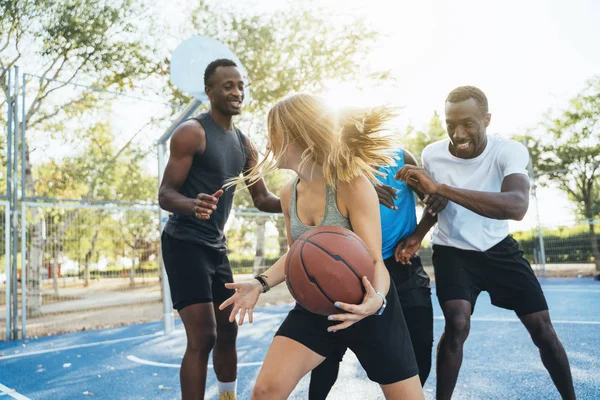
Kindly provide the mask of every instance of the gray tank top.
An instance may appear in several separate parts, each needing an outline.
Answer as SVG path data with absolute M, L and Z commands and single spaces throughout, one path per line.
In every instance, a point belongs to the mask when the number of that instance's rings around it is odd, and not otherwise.
M 326 202 L 324 215 L 322 221 L 318 226 L 337 226 L 348 229 L 352 229 L 349 219 L 343 216 L 340 212 L 337 206 L 335 191 L 327 184 L 326 191 Z M 292 187 L 292 195 L 290 205 L 290 225 L 291 235 L 294 241 L 295 240 L 304 233 L 317 226 L 307 226 L 301 222 L 297 214 L 297 186 L 299 179 L 297 176 Z

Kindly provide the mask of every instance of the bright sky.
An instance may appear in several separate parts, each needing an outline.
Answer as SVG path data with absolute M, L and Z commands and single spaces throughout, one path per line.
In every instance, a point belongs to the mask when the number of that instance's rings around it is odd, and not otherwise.
M 405 106 L 401 123 L 422 127 L 427 123 L 434 109 L 443 117 L 443 101 L 447 93 L 457 86 L 468 84 L 478 86 L 487 94 L 493 118 L 488 132 L 508 136 L 535 128 L 549 108 L 558 109 L 568 106 L 568 100 L 582 89 L 587 79 L 600 72 L 600 54 L 597 41 L 600 36 L 600 2 L 591 0 L 562 1 L 558 0 L 543 0 L 487 2 L 469 0 L 451 1 L 438 0 L 398 1 L 372 0 L 368 2 L 353 0 L 329 0 L 328 4 L 362 16 L 386 36 L 379 41 L 377 50 L 368 59 L 373 67 L 391 68 L 398 81 L 397 88 L 384 87 L 359 94 L 366 104 L 375 104 L 385 101 Z M 542 223 L 551 224 L 572 220 L 572 206 L 561 191 L 543 188 L 539 191 L 540 217 Z M 333 89 L 331 96 L 339 100 L 356 98 L 351 84 Z M 526 229 L 535 222 L 535 208 L 533 203 L 524 222 L 511 224 L 511 229 Z
M 365 60 L 372 69 L 391 69 L 397 81 L 395 86 L 386 85 L 363 92 L 355 90 L 361 82 L 332 83 L 327 96 L 339 104 L 341 101 L 356 105 L 389 103 L 405 106 L 399 124 L 403 126 L 410 124 L 418 128 L 425 127 L 435 109 L 443 117 L 443 105 L 446 94 L 457 86 L 469 84 L 480 87 L 488 96 L 492 118 L 489 133 L 510 136 L 535 127 L 550 108 L 559 109 L 567 106 L 569 100 L 583 88 L 586 80 L 600 73 L 600 52 L 597 47 L 600 36 L 600 0 L 506 0 L 502 1 L 444 0 L 395 1 L 391 0 L 320 0 L 323 14 L 332 15 L 332 23 L 338 20 L 337 14 L 360 16 L 372 27 L 381 32 L 381 36 L 371 54 L 366 55 Z M 572 209 L 563 193 L 550 189 L 539 190 L 541 220 L 546 225 L 573 220 Z M 267 12 L 274 7 L 287 7 L 291 0 L 248 0 L 243 3 L 244 8 Z M 513 229 L 528 229 L 535 220 L 535 208 L 532 204 L 525 221 L 511 224 Z

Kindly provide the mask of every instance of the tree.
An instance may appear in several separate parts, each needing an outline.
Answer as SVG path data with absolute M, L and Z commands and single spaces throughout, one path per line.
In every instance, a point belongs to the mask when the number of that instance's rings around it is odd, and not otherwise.
M 149 203 L 156 197 L 156 179 L 143 169 L 142 163 L 151 149 L 138 145 L 132 146 L 131 141 L 117 148 L 114 135 L 107 123 L 99 123 L 86 130 L 73 132 L 79 137 L 80 149 L 78 153 L 64 158 L 59 162 L 53 160 L 36 168 L 36 191 L 40 196 L 58 198 L 93 198 L 103 200 L 117 200 L 133 202 Z M 156 247 L 157 239 L 156 227 L 158 223 L 154 212 L 142 210 L 125 211 L 115 222 L 116 211 L 99 209 L 89 210 L 79 208 L 69 209 L 58 207 L 45 209 L 43 224 L 47 232 L 44 238 L 44 264 L 65 255 L 83 265 L 85 286 L 90 284 L 90 266 L 93 254 L 103 245 L 119 248 L 130 246 L 134 255 L 132 259 L 136 260 L 140 249 Z M 53 274 L 56 289 L 57 283 L 54 267 Z M 80 259 L 81 254 L 85 254 L 84 259 Z
M 262 15 L 244 13 L 204 0 L 199 0 L 197 9 L 191 13 L 195 33 L 215 38 L 229 47 L 239 58 L 250 75 L 252 99 L 246 106 L 241 124 L 260 149 L 266 144 L 266 116 L 269 109 L 277 100 L 293 92 L 306 91 L 317 94 L 322 91 L 329 80 L 348 80 L 366 78 L 373 82 L 391 79 L 388 71 L 370 71 L 363 67 L 364 54 L 368 53 L 378 33 L 366 27 L 362 21 L 355 19 L 339 26 L 333 26 L 323 14 L 315 11 L 317 7 L 293 5 L 289 8 Z M 264 216 L 242 225 L 242 229 L 254 229 L 257 243 L 255 250 L 255 269 L 262 269 L 265 250 L 265 231 L 267 222 L 272 219 L 280 233 L 279 252 L 283 253 L 288 249 L 282 216 Z M 268 187 L 272 192 L 278 193 L 283 183 L 276 173 L 266 178 Z M 235 202 L 236 207 L 252 207 L 250 197 L 240 191 Z M 182 104 L 189 102 L 190 97 L 172 87 L 174 97 L 172 102 Z
M 130 286 L 135 288 L 135 272 L 136 266 L 142 266 L 142 262 L 147 260 L 152 253 L 157 253 L 159 239 L 158 224 L 158 215 L 154 212 L 141 209 L 139 210 L 127 210 L 122 217 L 118 219 L 121 233 L 120 239 L 131 251 Z M 133 150 L 128 150 L 127 163 L 122 163 L 118 174 L 116 190 L 120 200 L 136 202 L 153 200 L 156 196 L 156 178 L 151 176 L 140 167 L 140 162 L 146 154 Z
M 245 107 L 244 115 L 249 115 L 248 134 L 258 133 L 253 139 L 258 141 L 259 146 L 264 145 L 265 117 L 270 107 L 279 99 L 293 92 L 308 91 L 312 93 L 320 93 L 328 80 L 358 80 L 365 77 L 373 83 L 391 79 L 389 71 L 369 71 L 364 66 L 364 55 L 369 52 L 377 36 L 376 31 L 367 28 L 361 20 L 356 19 L 336 27 L 321 13 L 316 11 L 318 7 L 292 5 L 288 8 L 261 15 L 239 12 L 234 8 L 203 0 L 199 0 L 197 8 L 191 14 L 194 33 L 215 38 L 229 47 L 238 57 L 250 75 L 252 99 Z M 186 104 L 191 100 L 188 95 L 171 86 L 173 103 Z
M 136 23 L 144 8 L 144 2 L 140 0 L 102 0 L 94 2 L 79 0 L 52 1 L 48 0 L 8 0 L 3 3 L 3 12 L 0 16 L 0 25 L 3 33 L 0 39 L 0 65 L 9 68 L 21 62 L 37 66 L 41 79 L 35 79 L 30 82 L 28 96 L 31 102 L 24 117 L 28 130 L 25 146 L 25 184 L 28 195 L 36 195 L 36 186 L 30 160 L 31 145 L 36 133 L 45 134 L 48 127 L 66 116 L 72 117 L 98 106 L 100 99 L 92 89 L 81 90 L 73 96 L 55 96 L 56 92 L 75 81 L 84 82 L 103 89 L 123 90 L 135 86 L 136 81 L 143 79 L 160 70 L 160 63 L 155 61 L 152 47 L 136 36 Z M 44 235 L 44 219 L 41 209 L 33 207 L 30 214 L 32 222 L 30 236 L 28 288 L 28 308 L 31 315 L 38 314 L 41 306 L 41 283 L 43 267 Z M 5 84 L 5 72 L 0 72 L 0 86 L 7 95 L 8 89 Z
M 600 217 L 600 178 L 598 174 L 600 166 L 600 77 L 595 77 L 588 82 L 586 88 L 571 101 L 567 109 L 557 114 L 548 114 L 541 125 L 548 134 L 538 137 L 530 133 L 516 139 L 524 141 L 529 149 L 535 170 L 540 179 L 540 184 L 556 183 L 559 188 L 567 193 L 570 200 L 576 203 L 578 216 L 587 220 L 589 227 L 589 238 L 597 271 L 600 271 L 600 254 L 595 229 L 594 219 Z
M 402 137 L 400 139 L 406 150 L 410 151 L 420 162 L 423 149 L 430 144 L 446 138 L 447 134 L 442 121 L 437 112 L 434 113 L 427 127 L 427 130 L 423 130 L 415 131 L 415 127 L 408 126 L 405 133 L 398 132 L 396 133 Z

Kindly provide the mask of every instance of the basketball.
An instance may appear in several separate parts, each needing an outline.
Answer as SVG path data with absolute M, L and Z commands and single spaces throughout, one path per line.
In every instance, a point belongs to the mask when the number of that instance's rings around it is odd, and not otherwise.
M 374 265 L 372 256 L 363 241 L 353 232 L 347 229 L 335 226 L 320 226 L 306 232 L 297 239 L 291 247 L 286 260 L 285 275 L 286 283 L 291 294 L 298 303 L 310 312 L 322 315 L 340 314 L 344 311 L 334 306 L 336 301 L 352 304 L 358 304 L 362 303 L 365 292 L 361 277 L 365 276 L 372 282 L 374 275 Z

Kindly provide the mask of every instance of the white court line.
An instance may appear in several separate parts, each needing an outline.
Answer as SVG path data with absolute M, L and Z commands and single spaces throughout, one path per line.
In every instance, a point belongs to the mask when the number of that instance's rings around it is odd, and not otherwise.
M 154 366 L 158 367 L 175 368 L 180 368 L 180 364 L 163 363 L 147 360 L 141 359 L 137 357 L 129 354 L 126 358 L 131 361 L 140 364 Z M 242 367 L 259 366 L 263 364 L 263 362 L 249 362 L 247 363 L 238 363 L 237 366 Z M 207 366 L 210 368 L 213 368 L 212 364 Z
M 43 350 L 33 351 L 25 353 L 15 354 L 12 355 L 0 356 L 0 361 L 6 360 L 8 359 L 25 357 L 35 355 L 43 354 L 61 351 L 75 349 L 84 348 L 117 343 L 137 340 L 139 339 L 150 338 L 160 336 L 165 334 L 161 331 L 156 333 L 125 338 L 95 342 L 84 344 L 74 345 Z
M 7 387 L 1 384 L 0 385 L 0 396 L 8 395 L 9 396 L 15 399 L 20 400 L 31 400 L 31 399 L 17 392 L 13 389 Z
M 546 286 L 547 287 L 543 287 L 543 291 L 546 292 L 566 292 L 575 294 L 582 293 L 593 293 L 600 294 L 600 290 L 594 289 L 580 289 L 558 288 L 554 288 Z
M 480 317 L 471 318 L 471 321 L 492 322 L 521 322 L 520 319 L 514 318 L 494 318 Z M 554 324 L 564 324 L 587 325 L 600 325 L 600 321 L 588 321 L 566 320 L 552 320 L 550 321 Z M 440 320 L 444 320 L 444 316 L 438 316 L 433 319 Z

